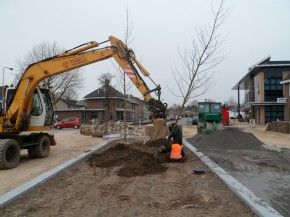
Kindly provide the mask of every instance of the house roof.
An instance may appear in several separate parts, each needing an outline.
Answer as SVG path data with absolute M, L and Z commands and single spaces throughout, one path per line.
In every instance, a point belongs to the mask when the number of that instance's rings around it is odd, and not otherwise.
M 105 91 L 103 90 L 105 90 L 104 86 L 100 88 L 99 88 L 85 96 L 84 99 L 88 99 L 101 98 L 108 97 L 105 93 Z M 124 95 L 111 86 L 109 85 L 108 87 L 109 97 L 115 97 L 120 98 L 124 98 Z
M 76 100 L 64 99 L 60 99 L 60 101 L 61 101 L 69 107 L 84 107 L 84 105 L 80 105 L 76 103 L 78 102 Z
M 249 87 L 247 85 L 248 82 L 254 74 L 258 72 L 261 68 L 265 68 L 280 67 L 290 67 L 290 61 L 270 61 L 271 57 L 272 56 L 267 56 L 267 57 L 263 59 L 255 64 L 249 67 L 249 70 L 247 74 L 231 89 L 234 90 L 239 90 L 237 89 L 244 90 L 249 89 Z
M 132 99 L 136 101 L 138 104 L 139 102 L 139 104 L 144 102 L 144 99 L 141 99 L 137 97 L 133 96 L 132 95 Z
M 136 99 L 130 98 L 131 99 L 127 99 L 127 101 L 133 104 L 140 104 Z

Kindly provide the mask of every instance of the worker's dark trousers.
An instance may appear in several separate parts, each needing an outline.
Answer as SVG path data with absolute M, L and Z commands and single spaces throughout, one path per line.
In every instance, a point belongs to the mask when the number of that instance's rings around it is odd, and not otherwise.
M 186 156 L 185 155 L 185 153 L 182 149 L 181 151 L 182 157 Z

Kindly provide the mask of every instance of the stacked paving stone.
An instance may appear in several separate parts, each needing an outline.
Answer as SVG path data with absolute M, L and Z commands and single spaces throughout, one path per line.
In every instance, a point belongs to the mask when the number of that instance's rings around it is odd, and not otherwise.
M 289 126 L 290 122 L 277 122 L 277 126 L 278 132 L 286 134 L 290 133 L 289 132 Z
M 114 122 L 110 121 L 100 125 L 82 125 L 80 129 L 80 133 L 83 135 L 91 135 L 94 137 L 98 137 L 102 138 L 104 134 L 105 135 L 116 133 L 121 133 L 122 129 L 123 131 L 125 127 L 125 124 L 121 122 Z M 133 128 L 128 122 L 126 125 L 126 129 L 133 129 Z
M 268 123 L 266 126 L 266 130 L 269 131 L 277 132 L 285 134 L 289 134 L 290 132 L 290 122 L 282 121 L 276 121 L 274 122 Z

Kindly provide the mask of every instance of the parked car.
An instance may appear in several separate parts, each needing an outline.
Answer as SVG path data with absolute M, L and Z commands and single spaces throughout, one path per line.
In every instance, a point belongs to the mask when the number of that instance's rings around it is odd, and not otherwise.
M 198 123 L 198 117 L 197 116 L 193 116 L 192 121 L 192 125 L 197 125 Z
M 69 117 L 71 118 L 65 118 L 62 120 L 56 123 L 55 123 L 54 127 L 58 129 L 67 128 L 73 128 L 78 129 L 81 125 L 79 118 Z
M 168 116 L 166 119 L 168 120 L 166 121 L 174 121 L 176 119 L 172 116 Z

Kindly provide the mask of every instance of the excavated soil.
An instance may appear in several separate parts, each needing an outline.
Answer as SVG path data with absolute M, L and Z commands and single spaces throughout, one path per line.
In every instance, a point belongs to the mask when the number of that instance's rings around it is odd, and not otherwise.
M 118 175 L 123 177 L 144 176 L 150 174 L 160 174 L 166 172 L 167 168 L 159 163 L 158 161 L 154 160 L 153 155 L 156 149 L 148 148 L 146 147 L 160 147 L 160 144 L 163 144 L 163 140 L 146 143 L 145 147 L 142 147 L 142 143 L 135 143 L 134 148 L 132 148 L 132 145 L 125 145 L 123 142 L 105 151 L 100 154 L 93 154 L 88 160 L 91 167 L 94 161 L 97 167 L 106 168 L 122 166 L 117 172 Z M 143 151 L 137 149 L 141 146 Z
M 68 169 L 40 186 L 29 192 L 5 207 L 0 209 L 0 216 L 6 217 L 15 216 L 62 216 L 66 217 L 83 216 L 177 216 L 257 216 L 226 187 L 218 177 L 205 167 L 198 158 L 186 149 L 186 159 L 184 163 L 161 163 L 154 158 L 154 154 L 161 145 L 165 145 L 167 140 L 150 142 L 145 145 L 141 142 L 135 141 L 125 144 L 119 142 L 111 145 Z M 198 167 L 206 169 L 204 174 L 193 174 L 193 169 Z
M 271 150 L 266 149 L 266 146 L 251 133 L 247 133 L 239 129 L 230 127 L 219 131 L 214 132 L 208 135 L 203 135 L 197 134 L 189 139 L 187 140 L 196 148 L 218 164 L 252 191 L 257 196 L 261 198 L 280 213 L 285 216 L 290 216 L 290 189 L 289 185 L 290 181 L 290 149 L 275 149 L 275 147 Z

